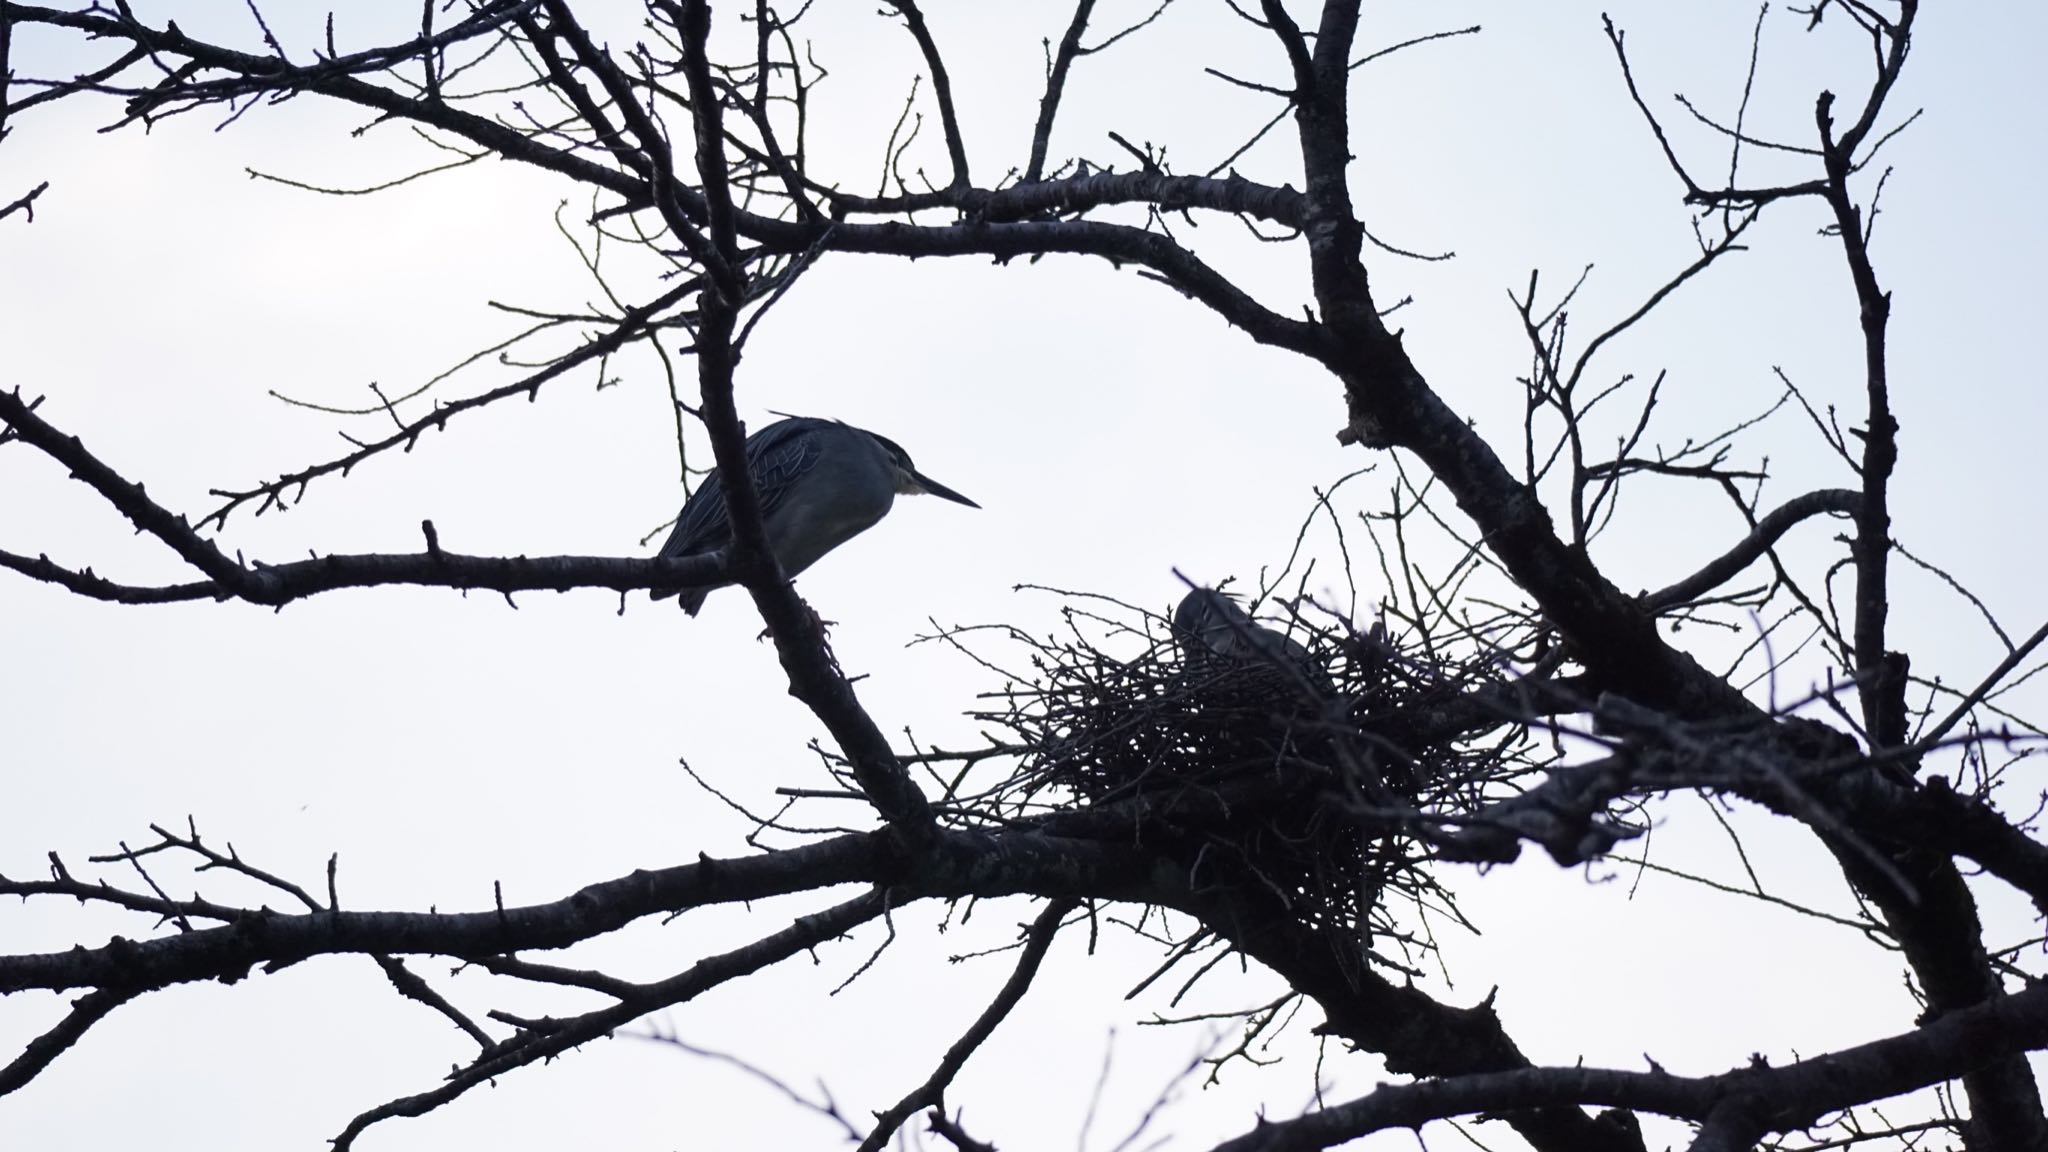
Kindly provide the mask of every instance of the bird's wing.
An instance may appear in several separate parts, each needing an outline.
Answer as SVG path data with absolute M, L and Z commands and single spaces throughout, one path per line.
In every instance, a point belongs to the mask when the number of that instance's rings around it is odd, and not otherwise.
M 729 537 L 728 518 L 722 483 L 718 470 L 714 468 L 703 480 L 684 505 L 670 534 L 657 553 L 661 559 L 691 555 L 714 549 L 722 539 Z
M 791 428 L 788 433 L 770 440 L 767 433 L 777 431 L 778 427 L 764 430 L 760 446 L 749 443 L 748 468 L 754 478 L 764 520 L 772 515 L 794 489 L 799 478 L 816 464 L 821 453 L 820 439 L 814 435 L 797 435 L 805 429 Z
M 745 448 L 747 464 L 761 500 L 763 517 L 770 516 L 791 488 L 793 481 L 816 462 L 819 451 L 815 438 L 798 434 L 806 430 L 801 420 L 789 419 L 776 422 L 748 439 Z M 672 531 L 657 555 L 665 558 L 698 554 L 726 546 L 731 536 L 728 507 L 719 470 L 714 467 L 686 502 Z

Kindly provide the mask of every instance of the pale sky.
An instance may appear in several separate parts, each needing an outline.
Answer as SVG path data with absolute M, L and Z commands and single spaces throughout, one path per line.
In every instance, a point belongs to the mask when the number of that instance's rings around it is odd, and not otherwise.
M 346 906 L 416 909 L 544 900 L 631 869 L 744 852 L 749 825 L 691 783 L 677 759 L 747 804 L 825 778 L 807 743 L 824 732 L 791 698 L 745 595 L 720 591 L 697 619 L 604 592 L 502 598 L 406 588 L 335 593 L 274 612 L 238 604 L 116 608 L 0 573 L 0 729 L 11 787 L 0 811 L 0 873 L 24 878 L 182 822 L 309 886 L 336 852 Z M 770 314 L 738 374 L 741 414 L 758 427 L 773 410 L 838 417 L 887 434 L 984 510 L 914 499 L 799 580 L 882 730 L 957 746 L 989 677 L 940 645 L 905 646 L 935 622 L 1055 627 L 1059 602 L 1021 582 L 1098 592 L 1165 609 L 1181 591 L 1172 569 L 1209 581 L 1281 563 L 1318 486 L 1376 462 L 1339 505 L 1350 515 L 1385 501 L 1391 464 L 1333 439 L 1345 418 L 1337 383 L 1150 282 L 1077 258 L 1014 265 L 828 257 Z M 100 136 L 118 106 L 79 99 L 17 117 L 0 152 L 0 204 L 47 178 L 34 220 L 0 219 L 0 385 L 47 396 L 41 413 L 195 519 L 209 496 L 330 455 L 378 423 L 286 407 L 269 392 L 351 407 L 417 383 L 517 328 L 485 300 L 574 309 L 599 295 L 551 218 L 587 212 L 588 192 L 505 162 L 467 168 L 371 197 L 327 198 L 248 178 L 246 167 L 316 184 L 365 185 L 405 173 L 434 155 L 397 126 L 351 138 L 364 115 L 301 97 L 216 132 L 213 114 Z M 1478 22 L 1484 32 L 1406 52 L 1360 71 L 1353 102 L 1356 200 L 1376 236 L 1453 261 L 1369 260 L 1423 373 L 1506 454 L 1517 450 L 1526 347 L 1507 298 L 1538 267 L 1550 292 L 1595 265 L 1575 311 L 1584 332 L 1604 327 L 1692 256 L 1690 217 L 1614 66 L 1595 5 L 1499 3 L 1370 5 L 1363 46 Z M 1963 579 L 2017 633 L 2040 624 L 2038 281 L 2048 242 L 2039 209 L 2048 10 L 1930 5 L 1891 115 L 1928 111 L 1893 145 L 1874 253 L 1894 300 L 1892 367 L 1902 455 L 1893 499 L 1898 539 Z M 1715 1073 L 1759 1053 L 1790 1060 L 1910 1027 L 1901 963 L 1851 931 L 1620 866 L 1564 872 L 1533 849 L 1514 867 L 1453 873 L 1478 936 L 1438 923 L 1447 970 L 1425 986 L 1461 1006 L 1497 987 L 1506 1029 L 1535 1061 Z M 319 1149 L 359 1110 L 430 1087 L 473 1046 L 360 959 L 342 957 L 231 985 L 184 985 L 123 1008 L 0 1109 L 9 1148 Z M 461 553 L 632 555 L 681 500 L 666 385 L 648 354 L 618 359 L 602 392 L 588 370 L 312 489 L 288 514 L 232 518 L 222 541 L 252 557 L 419 549 L 422 518 Z M 860 1117 L 914 1087 L 1009 972 L 1009 960 L 943 961 L 1005 940 L 1031 907 L 1001 901 L 937 936 L 938 906 L 899 913 L 896 944 L 846 992 L 828 995 L 881 941 L 875 927 L 669 1014 L 663 1026 L 831 1095 Z M 1820 400 L 1856 412 L 1861 385 L 1853 295 L 1816 203 L 1773 207 L 1739 253 L 1602 356 L 1607 374 L 1670 372 L 1657 439 L 1710 435 L 1776 399 L 1778 366 Z M 1174 980 L 1124 1001 L 1157 954 L 1118 934 L 1090 958 L 1078 933 L 1057 942 L 1036 989 L 947 1094 L 977 1136 L 1016 1151 L 1079 1147 L 1091 1088 L 1113 1047 L 1106 1100 L 1084 1147 L 1108 1150 L 1205 1035 L 1138 1025 L 1167 1006 Z M 837 1131 L 727 1068 L 623 1038 L 509 1076 L 427 1117 L 373 1128 L 364 1149 L 833 1147 Z M 1277 80 L 1279 52 L 1210 0 L 1182 0 L 1151 29 L 1078 67 L 1054 153 L 1124 164 L 1105 131 L 1165 145 L 1175 166 L 1206 170 L 1273 111 L 1200 70 Z M 1023 163 L 1048 34 L 1057 39 L 1066 10 L 934 4 L 980 182 Z M 869 192 L 916 56 L 906 34 L 867 5 L 819 2 L 818 165 Z M 1645 92 L 1707 174 L 1727 153 L 1668 99 L 1674 90 L 1725 116 L 1739 96 L 1755 8 L 1615 2 Z M 0 546 L 137 582 L 187 578 L 168 555 L 48 461 L 18 445 L 0 450 Z M 1595 554 L 1625 588 L 1666 585 L 1741 535 L 1721 499 L 1644 480 Z M 1818 86 L 1858 93 L 1867 55 L 1776 5 L 1768 17 L 1750 130 L 1806 142 Z M 1317 1067 L 1305 1017 L 1260 1070 L 1239 1063 L 1155 1122 L 1194 1150 L 1310 1103 Z M 661 976 L 824 904 L 813 897 L 641 925 L 568 954 L 566 962 Z M 1893 626 L 1917 673 L 1973 684 L 2002 652 L 1971 610 L 1932 579 L 1899 565 Z M 1190 239 L 1268 305 L 1290 312 L 1309 299 L 1303 250 L 1252 242 L 1235 221 L 1205 218 Z M 1740 814 L 1752 862 L 1773 892 L 1843 914 L 1854 906 L 1819 846 Z M 1851 480 L 1789 408 L 1740 443 L 1775 475 L 1764 504 Z M 56 950 L 150 925 L 51 902 L 0 907 L 7 951 Z M 1740 866 L 1700 800 L 1661 805 L 1651 858 L 1734 881 Z M 586 1005 L 416 964 L 468 1007 L 566 1013 Z M 136 2 L 141 17 L 259 44 L 242 4 Z M 0 999 L 0 1063 L 62 1012 L 55 995 Z M 1180 1010 L 1214 1010 L 1270 1000 L 1277 982 L 1259 972 L 1207 981 Z M 345 44 L 405 29 L 418 7 L 378 0 L 342 14 Z M 1361 1094 L 1385 1075 L 1374 1058 L 1330 1051 L 1321 1072 L 1331 1099 Z M 16 73 L 53 75 L 100 58 L 20 33 Z M 1237 165 L 1255 179 L 1298 182 L 1284 129 Z M 2001 942 L 2036 930 L 2022 904 L 1992 893 L 1984 910 Z M 487 364 L 438 386 L 448 399 L 503 383 L 513 370 Z M 268 12 L 282 39 L 304 44 L 318 20 Z M 1810 561 L 1832 545 L 1816 523 L 1791 548 Z M 1114 28 L 1152 5 L 1117 2 L 1097 22 Z M 626 252 L 617 286 L 653 295 Z

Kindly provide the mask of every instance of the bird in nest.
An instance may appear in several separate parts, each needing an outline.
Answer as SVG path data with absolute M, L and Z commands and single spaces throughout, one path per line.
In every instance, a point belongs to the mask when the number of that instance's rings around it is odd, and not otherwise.
M 1172 617 L 1173 632 L 1185 665 L 1192 667 L 1220 667 L 1233 669 L 1266 668 L 1278 673 L 1295 675 L 1320 695 L 1328 696 L 1335 690 L 1327 669 L 1303 644 L 1277 630 L 1257 623 L 1227 594 L 1211 588 L 1196 587 L 1183 596 Z

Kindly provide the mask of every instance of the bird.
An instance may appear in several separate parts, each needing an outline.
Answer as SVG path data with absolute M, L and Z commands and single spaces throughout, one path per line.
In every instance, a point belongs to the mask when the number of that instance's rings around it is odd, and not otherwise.
M 839 421 L 807 417 L 789 417 L 776 421 L 748 437 L 744 447 L 746 464 L 758 497 L 769 547 L 785 575 L 794 578 L 832 550 L 880 521 L 890 510 L 897 494 L 930 494 L 977 509 L 978 503 L 918 472 L 906 450 L 886 437 Z M 732 545 L 732 536 L 724 485 L 716 468 L 686 501 L 667 540 L 656 554 L 659 559 L 718 553 Z M 676 595 L 685 612 L 695 617 L 709 593 L 722 585 L 652 591 L 654 600 Z
M 1293 668 L 1321 693 L 1327 695 L 1332 689 L 1327 670 L 1303 644 L 1280 632 L 1257 623 L 1224 592 L 1197 586 L 1182 598 L 1172 617 L 1173 631 L 1185 664 L 1198 665 L 1220 660 L 1225 666 L 1238 667 L 1262 664 L 1273 669 Z

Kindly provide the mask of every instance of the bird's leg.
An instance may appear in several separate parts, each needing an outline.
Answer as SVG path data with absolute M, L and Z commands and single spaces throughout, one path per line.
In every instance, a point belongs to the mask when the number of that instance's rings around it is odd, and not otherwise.
M 817 629 L 824 643 L 826 656 L 837 670 L 839 664 L 830 642 L 830 629 L 838 625 L 836 621 L 825 620 L 806 602 L 802 602 L 813 624 Z M 772 632 L 765 628 L 757 635 L 757 643 L 768 640 Z

